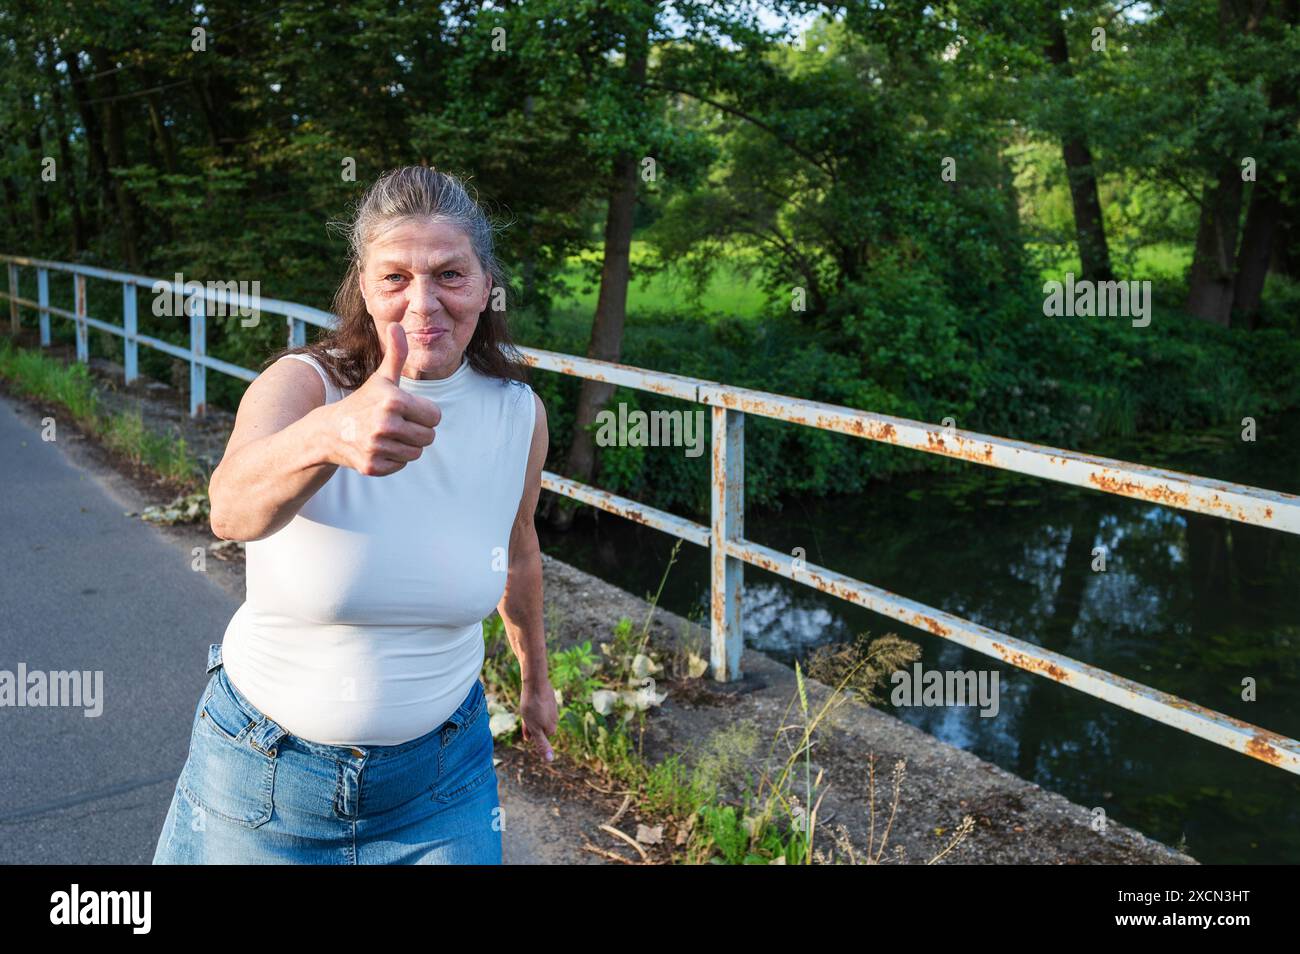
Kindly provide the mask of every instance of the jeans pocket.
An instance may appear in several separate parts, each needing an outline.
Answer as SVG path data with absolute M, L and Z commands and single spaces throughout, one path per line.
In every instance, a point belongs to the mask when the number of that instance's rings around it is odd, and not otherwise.
M 493 763 L 494 743 L 484 706 L 480 706 L 474 719 L 456 733 L 454 737 L 443 745 L 439 755 L 438 783 L 433 798 L 440 802 L 450 802 L 478 789 L 495 776 L 495 768 Z
M 270 820 L 274 805 L 273 793 L 277 761 L 274 750 L 269 755 L 254 747 L 249 737 L 256 724 L 218 684 L 204 702 L 191 735 L 189 754 L 180 778 L 180 785 L 187 799 L 198 809 L 235 824 L 255 829 Z

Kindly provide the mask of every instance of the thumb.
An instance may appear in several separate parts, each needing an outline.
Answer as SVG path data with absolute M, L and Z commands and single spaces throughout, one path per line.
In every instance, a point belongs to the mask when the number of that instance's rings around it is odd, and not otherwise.
M 534 728 L 530 729 L 526 721 L 523 724 L 523 734 L 526 741 L 532 741 L 537 752 L 542 755 L 548 762 L 553 761 L 554 757 L 553 751 L 544 733 Z
M 392 322 L 386 332 L 386 346 L 381 364 L 376 374 L 383 377 L 395 386 L 399 385 L 399 380 L 408 352 L 408 346 L 404 328 L 397 322 Z

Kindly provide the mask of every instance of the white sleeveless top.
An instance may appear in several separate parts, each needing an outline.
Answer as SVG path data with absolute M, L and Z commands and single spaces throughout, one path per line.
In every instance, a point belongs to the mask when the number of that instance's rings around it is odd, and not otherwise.
M 221 651 L 229 680 L 259 709 L 293 735 L 320 743 L 344 745 L 395 745 L 424 735 L 448 721 L 478 679 L 484 658 L 482 620 L 494 611 L 505 591 L 512 528 L 521 501 L 536 412 L 532 389 L 521 382 L 508 382 L 478 373 L 463 357 L 460 369 L 442 381 L 400 377 L 400 389 L 433 400 L 443 412 L 432 443 L 402 469 L 388 476 L 367 476 L 342 465 L 288 523 L 272 535 L 246 544 L 247 598 L 228 624 Z M 327 404 L 346 396 L 314 358 L 298 354 L 283 356 L 312 363 L 325 383 Z

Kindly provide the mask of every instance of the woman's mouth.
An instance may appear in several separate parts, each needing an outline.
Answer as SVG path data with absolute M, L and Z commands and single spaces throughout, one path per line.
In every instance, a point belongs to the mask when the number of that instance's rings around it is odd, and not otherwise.
M 446 329 L 423 329 L 418 331 L 408 332 L 408 337 L 412 337 L 421 342 L 429 342 L 438 339 L 446 333 Z

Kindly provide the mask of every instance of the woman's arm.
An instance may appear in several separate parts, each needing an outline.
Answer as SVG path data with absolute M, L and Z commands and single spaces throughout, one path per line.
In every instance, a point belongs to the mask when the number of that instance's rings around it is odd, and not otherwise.
M 548 437 L 544 404 L 534 394 L 537 410 L 533 438 L 526 471 L 525 487 L 511 536 L 507 587 L 498 609 L 513 649 L 520 662 L 522 682 L 519 709 L 524 740 L 531 743 L 539 756 L 550 762 L 555 757 L 547 736 L 554 735 L 558 722 L 557 702 L 549 680 L 546 641 L 543 626 L 543 579 L 541 553 L 534 524 L 534 515 L 541 487 L 541 474 L 547 453 Z
M 535 393 L 536 419 L 526 471 L 524 491 L 511 533 L 507 585 L 498 607 L 507 636 L 520 663 L 522 679 L 525 687 L 544 687 L 549 691 L 548 662 L 544 635 L 541 549 L 535 529 L 534 518 L 541 487 L 541 474 L 548 450 L 548 433 L 545 409 L 540 398 Z
M 245 541 L 258 540 L 283 528 L 342 465 L 366 476 L 387 476 L 405 467 L 433 442 L 442 413 L 434 401 L 404 392 L 398 384 L 408 351 L 403 329 L 394 322 L 388 329 L 387 347 L 380 367 L 361 386 L 333 404 L 327 404 L 324 383 L 317 372 L 303 361 L 280 359 L 251 383 L 242 400 L 227 450 L 209 483 L 212 531 L 222 539 Z
M 315 369 L 296 359 L 281 359 L 252 381 L 240 402 L 236 422 L 221 462 L 212 474 L 209 486 L 212 531 L 218 538 L 248 542 L 268 536 L 289 522 L 307 500 L 328 481 L 339 466 L 329 460 L 326 428 L 330 427 L 324 384 Z

